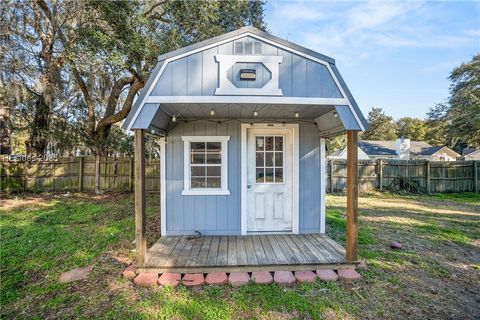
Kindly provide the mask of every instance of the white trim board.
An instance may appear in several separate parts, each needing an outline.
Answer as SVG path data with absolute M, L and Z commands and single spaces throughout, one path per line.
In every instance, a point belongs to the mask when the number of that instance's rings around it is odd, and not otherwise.
M 279 65 L 284 57 L 280 56 L 265 56 L 261 55 L 257 56 L 247 55 L 215 55 L 215 59 L 219 65 L 219 86 L 215 91 L 215 95 L 262 95 L 266 96 L 273 95 L 282 96 L 282 91 L 279 87 Z M 258 63 L 262 64 L 271 74 L 271 78 L 262 88 L 238 88 L 229 80 L 227 74 L 229 69 L 237 63 L 241 63 L 243 62 Z
M 182 196 L 197 195 L 230 195 L 230 191 L 228 189 L 228 141 L 230 140 L 230 136 L 182 136 L 181 138 L 184 143 L 184 189 L 181 194 Z M 221 142 L 221 188 L 191 188 L 191 164 L 190 160 L 191 146 L 191 142 Z M 204 165 L 208 167 L 208 164 Z
M 240 210 L 241 214 L 241 235 L 247 235 L 247 211 L 246 207 L 247 185 L 247 129 L 291 129 L 293 132 L 293 165 L 292 163 L 293 171 L 293 210 L 292 233 L 297 234 L 299 233 L 299 217 L 300 213 L 299 206 L 299 124 L 241 124 L 241 202 L 241 206 Z
M 326 151 L 325 138 L 320 138 L 320 233 L 325 233 L 326 208 L 326 173 L 327 175 L 326 168 Z
M 318 105 L 326 105 L 330 106 L 341 105 L 348 105 L 348 100 L 341 98 L 325 98 L 303 97 L 290 97 L 268 96 L 150 96 L 146 99 L 146 103 L 152 104 L 161 103 L 213 103 L 222 104 L 226 103 L 233 104 L 237 103 L 238 104 L 287 104 Z
M 265 42 L 293 53 L 326 66 L 336 85 L 343 97 L 343 103 L 336 103 L 332 105 L 348 105 L 356 120 L 362 130 L 366 130 L 363 125 L 353 107 L 353 106 L 332 69 L 329 63 L 325 61 L 291 48 L 252 33 L 247 32 L 236 36 L 204 46 L 188 52 L 166 59 L 158 73 L 156 74 L 151 86 L 147 89 L 147 93 L 141 102 L 140 105 L 131 121 L 128 125 L 127 129 L 130 130 L 133 124 L 136 120 L 142 108 L 149 99 L 151 93 L 165 69 L 168 63 L 210 48 L 218 46 L 222 44 L 249 36 L 258 40 Z M 203 103 L 197 100 L 192 103 Z M 150 102 L 153 103 L 161 103 L 159 102 Z M 191 98 L 197 98 L 196 96 Z M 239 97 L 233 97 L 234 99 Z
M 161 236 L 166 236 L 166 220 L 167 222 L 166 215 L 166 170 L 166 138 L 161 138 L 160 141 L 160 210 Z

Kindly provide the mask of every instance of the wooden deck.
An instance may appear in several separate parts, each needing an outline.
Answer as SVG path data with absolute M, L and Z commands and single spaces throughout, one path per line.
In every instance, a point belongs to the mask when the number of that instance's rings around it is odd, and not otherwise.
M 352 267 L 353 263 L 345 261 L 345 249 L 327 236 L 322 234 L 304 234 L 300 235 L 286 234 L 270 235 L 220 236 L 203 236 L 199 237 L 177 236 L 171 236 L 161 237 L 149 250 L 144 266 L 138 268 L 138 272 L 177 272 L 181 273 L 222 271 L 226 272 L 241 271 L 264 271 L 287 270 L 295 271 L 304 270 L 312 270 L 324 268 L 331 268 L 335 269 Z

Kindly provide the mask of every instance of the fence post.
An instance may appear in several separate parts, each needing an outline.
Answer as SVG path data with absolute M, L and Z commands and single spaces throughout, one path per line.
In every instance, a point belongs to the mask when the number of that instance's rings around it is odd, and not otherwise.
M 473 160 L 473 175 L 474 175 L 473 179 L 474 187 L 473 189 L 475 193 L 479 193 L 478 186 L 478 161 Z
M 430 168 L 430 160 L 426 160 L 426 190 L 428 195 L 432 194 L 431 193 L 431 185 Z
M 23 176 L 24 174 L 23 181 L 23 186 L 24 192 L 27 191 L 27 184 L 28 182 L 27 177 L 28 173 L 27 164 L 29 162 L 25 161 L 23 167 Z
M 334 171 L 333 167 L 334 165 L 334 159 L 331 159 L 330 162 L 330 193 L 333 194 L 334 190 L 334 179 L 333 175 Z
M 134 162 L 132 157 L 130 157 L 129 160 L 129 191 L 132 192 L 133 190 L 133 185 L 134 169 L 133 164 L 134 166 Z
M 382 191 L 383 189 L 383 161 L 382 159 L 378 159 L 377 163 L 378 167 L 377 172 L 378 170 L 378 180 L 379 190 Z
M 94 185 L 95 193 L 100 193 L 100 156 L 101 155 L 97 154 L 95 156 L 95 178 Z
M 83 184 L 84 166 L 84 158 L 82 155 L 79 160 L 79 169 L 78 186 L 79 184 L 78 190 L 81 191 L 83 190 Z

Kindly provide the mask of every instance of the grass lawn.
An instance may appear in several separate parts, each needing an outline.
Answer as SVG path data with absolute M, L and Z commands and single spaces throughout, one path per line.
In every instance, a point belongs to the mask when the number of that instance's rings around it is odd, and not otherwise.
M 134 236 L 133 195 L 54 194 L 9 196 L 0 200 L 0 253 L 1 289 L 0 314 L 2 318 L 32 318 L 193 319 L 223 319 L 238 318 L 261 319 L 330 319 L 379 318 L 383 319 L 434 318 L 480 319 L 480 196 L 475 194 L 426 196 L 404 196 L 376 193 L 361 196 L 359 200 L 360 210 L 359 255 L 367 261 L 368 269 L 362 272 L 362 279 L 354 283 L 315 283 L 286 288 L 275 285 L 250 285 L 236 289 L 228 287 L 205 287 L 201 289 L 137 288 L 119 275 L 134 256 Z M 328 196 L 328 233 L 341 244 L 344 240 L 345 228 L 345 198 L 341 196 Z M 57 280 L 61 272 L 93 264 L 93 271 L 88 280 L 61 285 Z M 152 196 L 148 200 L 148 236 L 151 245 L 159 235 L 158 199 Z M 403 243 L 404 249 L 397 251 L 390 250 L 389 243 L 393 240 Z

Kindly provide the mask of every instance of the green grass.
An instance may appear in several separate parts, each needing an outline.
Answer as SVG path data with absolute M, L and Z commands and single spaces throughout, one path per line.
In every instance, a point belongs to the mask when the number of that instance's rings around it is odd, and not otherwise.
M 276 285 L 249 285 L 241 288 L 221 287 L 206 287 L 199 289 L 175 288 L 137 288 L 118 275 L 134 257 L 133 195 L 115 195 L 95 196 L 83 194 L 61 195 L 35 195 L 12 197 L 1 201 L 0 216 L 1 318 L 55 318 L 160 319 L 240 319 L 397 318 L 430 318 L 478 318 L 480 314 L 474 295 L 480 284 L 478 242 L 480 238 L 480 198 L 474 194 L 421 196 L 382 194 L 373 193 L 360 198 L 359 238 L 359 256 L 367 262 L 368 270 L 361 271 L 363 279 L 354 283 L 323 283 L 303 284 L 287 288 Z M 327 227 L 329 235 L 341 244 L 345 239 L 345 199 L 341 196 L 328 196 L 327 213 Z M 93 271 L 88 280 L 65 284 L 57 283 L 60 273 L 74 268 L 93 265 Z M 147 198 L 149 226 L 147 234 L 151 244 L 158 236 L 158 199 L 151 196 Z M 405 247 L 401 250 L 390 250 L 389 243 L 393 240 L 401 242 Z
M 440 200 L 453 201 L 465 203 L 466 202 L 473 204 L 480 205 L 480 194 L 478 194 L 471 192 L 466 192 L 462 193 L 446 193 L 436 194 L 432 196 L 436 199 Z

